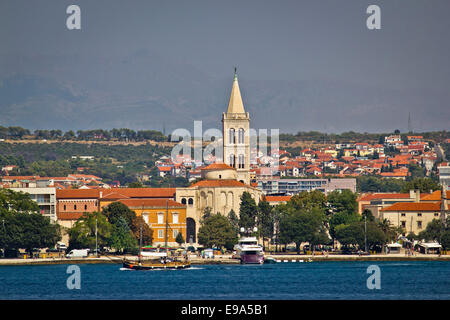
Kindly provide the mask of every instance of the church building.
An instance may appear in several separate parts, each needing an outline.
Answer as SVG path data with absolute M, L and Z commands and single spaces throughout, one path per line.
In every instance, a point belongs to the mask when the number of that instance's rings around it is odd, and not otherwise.
M 236 70 L 233 83 L 227 112 L 222 114 L 223 143 L 223 163 L 214 163 L 201 169 L 201 180 L 186 188 L 176 188 L 176 201 L 186 206 L 186 243 L 197 243 L 197 233 L 200 226 L 200 221 L 206 209 L 213 214 L 219 213 L 226 216 L 233 210 L 239 217 L 240 199 L 243 192 L 249 192 L 258 204 L 262 196 L 262 192 L 258 189 L 250 186 L 250 176 L 249 172 L 250 162 L 250 122 L 249 113 L 245 111 L 239 87 Z

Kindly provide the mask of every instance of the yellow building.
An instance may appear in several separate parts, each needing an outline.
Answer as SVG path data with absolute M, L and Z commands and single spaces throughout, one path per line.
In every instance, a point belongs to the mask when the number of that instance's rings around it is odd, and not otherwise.
M 135 212 L 137 216 L 142 216 L 144 220 L 153 230 L 153 245 L 165 245 L 166 221 L 167 221 L 167 239 L 169 247 L 179 245 L 175 242 L 178 233 L 182 233 L 183 239 L 186 239 L 186 205 L 181 204 L 172 200 L 164 199 L 127 199 L 119 201 Z

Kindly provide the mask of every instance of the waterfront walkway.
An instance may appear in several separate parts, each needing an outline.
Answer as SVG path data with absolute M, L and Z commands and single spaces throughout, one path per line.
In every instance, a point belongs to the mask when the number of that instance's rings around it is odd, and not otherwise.
M 265 256 L 274 258 L 277 262 L 281 262 L 331 261 L 415 261 L 450 261 L 450 255 L 424 254 L 417 254 L 413 256 L 408 256 L 404 254 L 389 254 L 357 255 L 308 255 L 286 254 L 272 254 L 266 253 Z M 111 263 L 121 264 L 124 256 L 102 256 L 100 257 L 93 257 L 72 259 L 64 258 L 60 258 L 32 259 L 34 258 L 22 259 L 18 258 L 12 259 L 0 259 L 0 265 L 35 265 L 58 264 Z M 239 264 L 239 259 L 232 259 L 231 255 L 217 255 L 213 258 L 204 259 L 196 255 L 190 255 L 190 260 L 192 264 Z M 136 256 L 127 256 L 128 259 L 136 259 Z

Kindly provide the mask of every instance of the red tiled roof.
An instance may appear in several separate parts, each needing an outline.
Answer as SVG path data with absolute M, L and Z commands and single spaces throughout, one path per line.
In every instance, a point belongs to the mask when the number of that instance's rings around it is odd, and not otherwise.
M 163 199 L 124 199 L 118 201 L 126 205 L 127 207 L 136 209 L 153 207 L 154 208 L 166 208 L 167 203 L 170 209 L 171 208 L 175 207 L 180 208 L 185 208 L 186 206 L 173 200 Z
M 440 211 L 440 202 L 433 203 L 417 202 L 399 202 L 387 207 L 380 210 L 383 211 Z
M 201 170 L 236 170 L 236 169 L 224 163 L 213 163 L 205 167 L 201 168 Z
M 109 189 L 102 189 L 102 199 L 114 199 L 135 198 L 175 198 L 176 188 L 111 188 Z
M 190 188 L 197 187 L 248 187 L 248 185 L 236 180 L 202 180 L 197 182 L 190 186 Z
M 286 201 L 286 202 L 290 200 L 292 196 L 266 196 L 266 201 L 271 202 L 281 202 Z
M 421 200 L 426 201 L 440 201 L 441 199 L 441 190 L 437 190 L 432 193 L 422 198 Z M 446 191 L 446 199 L 450 199 L 450 191 Z
M 408 193 L 373 193 L 375 194 L 370 194 L 362 195 L 359 199 L 358 201 L 369 201 L 375 199 L 408 199 L 410 198 L 410 194 Z
M 93 198 L 98 198 L 99 196 L 99 190 L 97 189 L 67 189 L 61 190 L 57 189 L 56 192 L 56 198 L 59 199 L 72 199 Z

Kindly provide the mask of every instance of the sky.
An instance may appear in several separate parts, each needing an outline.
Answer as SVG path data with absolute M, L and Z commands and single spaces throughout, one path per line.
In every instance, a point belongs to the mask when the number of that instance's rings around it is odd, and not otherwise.
M 426 0 L 394 1 L 370 1 L 360 0 L 328 1 L 322 0 L 300 1 L 229 0 L 225 1 L 134 1 L 94 0 L 88 1 L 42 0 L 38 1 L 2 0 L 0 4 L 0 57 L 7 55 L 17 57 L 37 56 L 34 63 L 38 66 L 41 62 L 39 57 L 44 55 L 64 57 L 70 65 L 70 55 L 81 55 L 91 57 L 123 57 L 140 50 L 155 52 L 175 63 L 192 66 L 197 75 L 213 78 L 230 78 L 235 65 L 241 78 L 247 81 L 295 81 L 320 83 L 335 82 L 357 90 L 362 86 L 372 91 L 395 90 L 426 95 L 422 109 L 418 105 L 412 112 L 412 118 L 418 130 L 447 129 L 449 121 L 450 45 L 449 1 Z M 76 3 L 81 9 L 81 30 L 67 30 L 66 25 L 66 7 Z M 366 25 L 367 6 L 377 4 L 381 9 L 381 30 L 369 30 Z M 360 129 L 367 125 L 373 131 L 384 130 L 383 123 L 373 124 L 368 116 L 366 122 L 354 127 L 352 122 L 342 124 L 336 131 Z M 24 72 L 18 64 L 8 65 L 8 74 Z M 341 107 L 328 101 L 322 112 Z M 331 122 L 327 125 L 316 123 L 317 130 L 333 128 Z M 404 128 L 407 117 L 407 113 L 401 121 Z M 0 69 L 0 78 L 8 75 Z M 0 95 L 0 109 L 4 106 Z M 403 110 L 408 110 L 408 106 L 402 105 Z M 230 91 L 231 85 L 223 90 Z M 422 113 L 427 115 L 421 120 Z

